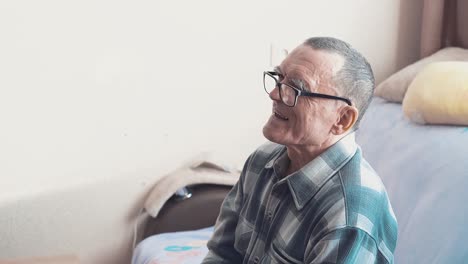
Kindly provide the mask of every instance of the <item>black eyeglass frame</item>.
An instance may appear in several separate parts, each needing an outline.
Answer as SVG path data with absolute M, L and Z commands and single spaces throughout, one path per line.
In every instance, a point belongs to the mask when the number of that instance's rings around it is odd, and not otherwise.
M 275 80 L 276 84 L 276 86 L 275 87 L 279 89 L 279 94 L 282 102 L 284 103 L 283 99 L 282 98 L 281 85 L 285 85 L 291 88 L 295 91 L 295 96 L 294 103 L 292 106 L 285 103 L 286 106 L 292 107 L 296 106 L 298 97 L 301 96 L 313 97 L 320 98 L 329 99 L 340 100 L 346 102 L 349 106 L 353 106 L 350 100 L 346 98 L 335 96 L 324 94 L 305 91 L 298 88 L 292 85 L 285 83 L 280 83 L 276 76 L 282 76 L 278 73 L 273 71 L 264 71 L 263 78 L 264 88 L 268 95 L 269 94 L 270 94 L 267 89 L 265 82 L 265 75 L 267 75 L 271 77 Z

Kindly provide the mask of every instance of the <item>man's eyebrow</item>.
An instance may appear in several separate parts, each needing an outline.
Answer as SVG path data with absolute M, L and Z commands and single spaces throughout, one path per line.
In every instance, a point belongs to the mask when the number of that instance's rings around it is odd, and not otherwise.
M 274 71 L 281 75 L 283 75 L 280 67 L 279 66 L 275 66 L 274 69 Z
M 306 90 L 306 85 L 303 80 L 294 78 L 290 78 L 292 79 L 288 79 L 295 85 L 295 87 L 301 90 Z
M 301 90 L 307 90 L 306 87 L 306 85 L 303 80 L 294 78 L 290 78 L 292 79 L 289 79 L 292 84 L 294 84 L 295 87 Z M 274 69 L 274 71 L 280 75 L 281 77 L 285 77 L 281 70 L 282 69 L 278 66 L 275 66 Z

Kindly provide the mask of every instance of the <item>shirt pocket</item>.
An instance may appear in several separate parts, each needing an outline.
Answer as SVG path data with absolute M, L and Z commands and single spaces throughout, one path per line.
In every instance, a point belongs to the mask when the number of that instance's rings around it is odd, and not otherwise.
M 240 217 L 239 220 L 238 224 L 235 230 L 235 236 L 234 247 L 237 251 L 243 255 L 245 255 L 252 237 L 253 231 L 253 225 L 252 225 L 246 220 L 242 217 Z
M 303 261 L 295 259 L 296 258 L 292 257 L 281 248 L 276 245 L 274 243 L 271 244 L 270 253 L 272 259 L 271 262 L 273 264 L 279 263 L 284 264 L 290 264 L 288 263 L 297 264 L 301 264 L 304 262 Z

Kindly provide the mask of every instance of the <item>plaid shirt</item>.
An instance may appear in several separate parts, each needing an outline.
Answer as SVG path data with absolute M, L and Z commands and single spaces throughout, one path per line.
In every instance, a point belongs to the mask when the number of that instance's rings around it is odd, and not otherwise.
M 362 157 L 361 151 L 351 134 L 342 139 L 298 171 L 283 178 L 289 163 L 286 148 L 280 145 L 269 143 L 262 146 L 249 157 L 238 182 L 226 197 L 216 224 L 214 234 L 208 243 L 209 253 L 202 263 L 393 263 L 393 252 L 396 246 L 397 234 L 397 223 L 384 187 L 380 179 L 370 166 Z

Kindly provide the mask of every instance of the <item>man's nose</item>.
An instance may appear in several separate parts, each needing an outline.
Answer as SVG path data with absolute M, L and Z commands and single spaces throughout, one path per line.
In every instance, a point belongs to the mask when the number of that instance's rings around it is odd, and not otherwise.
M 273 100 L 275 101 L 279 101 L 281 100 L 280 95 L 279 89 L 280 88 L 276 87 L 269 93 L 269 97 Z

